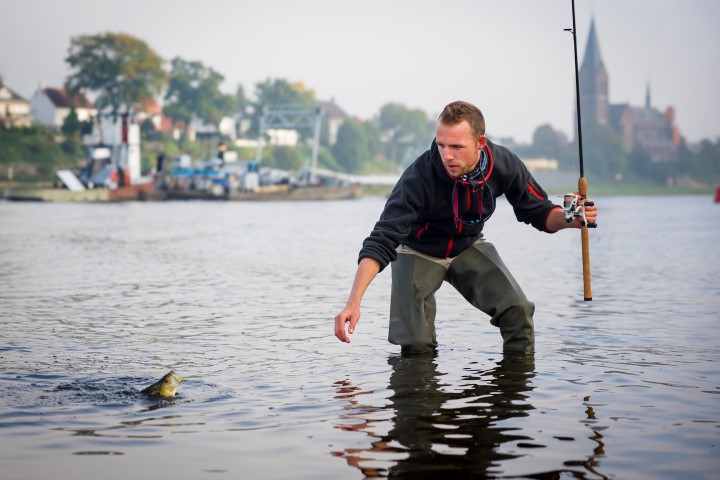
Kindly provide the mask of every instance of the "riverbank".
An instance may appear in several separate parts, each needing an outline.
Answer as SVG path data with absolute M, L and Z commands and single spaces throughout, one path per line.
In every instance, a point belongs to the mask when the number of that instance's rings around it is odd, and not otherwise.
M 677 195 L 702 195 L 713 196 L 715 193 L 715 188 L 699 188 L 687 186 L 645 185 L 621 184 L 594 184 L 590 183 L 588 187 L 589 196 L 600 196 L 636 195 L 649 196 L 656 195 L 660 196 Z M 392 190 L 393 185 L 363 185 L 363 196 L 376 196 L 387 197 Z M 51 182 L 12 182 L 12 189 L 22 189 L 49 188 L 53 186 Z M 555 188 L 551 188 L 547 189 L 549 196 L 561 195 L 568 192 L 559 190 Z M 8 182 L 0 182 L 0 198 L 4 197 L 5 191 L 8 187 Z
M 615 196 L 620 195 L 713 195 L 716 188 L 712 187 L 701 188 L 688 186 L 649 185 L 617 184 L 597 184 L 599 185 L 588 184 L 588 190 L 589 194 L 600 195 L 611 195 Z

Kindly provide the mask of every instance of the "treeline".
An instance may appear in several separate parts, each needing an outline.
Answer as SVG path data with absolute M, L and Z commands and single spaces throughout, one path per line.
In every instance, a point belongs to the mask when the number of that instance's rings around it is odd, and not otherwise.
M 83 149 L 79 141 L 66 138 L 53 130 L 43 127 L 27 127 L 8 130 L 0 130 L 0 181 L 6 181 L 11 178 L 20 181 L 51 181 L 55 179 L 55 172 L 59 169 L 77 167 L 78 158 L 83 158 L 84 154 Z
M 249 121 L 250 127 L 241 133 L 251 138 L 257 138 L 262 112 L 285 105 L 314 107 L 318 101 L 315 91 L 298 82 L 291 82 L 285 79 L 270 79 L 257 83 L 251 99 L 240 83 L 234 90 L 234 94 L 223 93 L 220 89 L 225 77 L 219 72 L 197 60 L 189 60 L 178 57 L 166 62 L 143 41 L 127 34 L 106 33 L 92 36 L 85 35 L 72 38 L 66 61 L 70 71 L 64 86 L 71 92 L 82 92 L 94 94 L 96 107 L 117 109 L 126 104 L 143 104 L 161 96 L 163 100 L 163 114 L 171 119 L 175 125 L 186 126 L 195 121 L 216 126 L 224 116 Z M 387 168 L 394 165 L 410 151 L 414 152 L 426 147 L 432 137 L 432 131 L 426 113 L 396 104 L 388 104 L 382 107 L 377 119 L 371 121 L 351 120 L 344 123 L 337 133 L 337 141 L 332 145 L 324 145 L 319 154 L 319 162 L 323 166 L 349 172 L 360 172 L 367 168 Z M 306 156 L 302 149 L 276 148 L 265 148 L 262 161 L 270 166 L 291 169 L 300 168 Z M 164 140 L 148 129 L 142 129 L 148 140 Z M 313 132 L 301 132 L 301 139 L 308 143 Z
M 625 152 L 621 136 L 608 127 L 589 121 L 583 123 L 583 156 L 586 176 L 605 183 L 625 182 L 630 183 L 666 184 L 668 180 L 687 177 L 706 185 L 720 184 L 720 136 L 713 141 L 708 138 L 691 147 L 682 137 L 678 148 L 678 158 L 676 162 L 660 163 L 653 163 L 646 151 L 639 147 L 630 152 Z M 522 158 L 535 158 L 540 157 L 558 160 L 560 170 L 578 171 L 579 167 L 579 156 L 577 143 L 568 139 L 564 133 L 554 130 L 551 125 L 545 124 L 536 129 L 531 143 L 526 145 L 510 143 L 509 146 Z
M 66 59 L 70 71 L 64 86 L 70 93 L 81 92 L 92 95 L 98 108 L 120 109 L 125 105 L 143 105 L 158 98 L 162 99 L 163 113 L 182 129 L 194 121 L 216 126 L 224 116 L 243 120 L 250 126 L 241 133 L 250 138 L 257 138 L 262 111 L 279 105 L 316 106 L 318 101 L 315 91 L 300 82 L 291 82 L 285 79 L 269 79 L 256 83 L 252 97 L 247 94 L 239 83 L 232 94 L 221 92 L 224 75 L 199 61 L 176 57 L 167 62 L 142 40 L 127 34 L 105 33 L 97 35 L 83 35 L 72 38 Z M 318 158 L 320 166 L 350 173 L 374 173 L 400 170 L 427 148 L 434 135 L 434 120 L 426 112 L 396 103 L 387 103 L 371 120 L 349 119 L 339 129 L 335 143 L 321 145 Z M 642 150 L 625 153 L 620 136 L 608 128 L 587 123 L 583 128 L 584 157 L 587 174 L 596 180 L 612 182 L 620 179 L 664 183 L 668 177 L 686 174 L 707 182 L 720 181 L 720 139 L 702 141 L 698 147 L 691 149 L 682 143 L 678 162 L 665 165 L 653 164 Z M 0 132 L 0 164 L 16 165 L 16 178 L 29 177 L 52 179 L 57 168 L 75 164 L 83 158 L 80 136 L 90 125 L 78 123 L 76 114 L 70 112 L 60 134 L 37 127 Z M 531 144 L 516 144 L 509 140 L 493 139 L 510 147 L 522 158 L 544 157 L 558 160 L 561 169 L 578 171 L 577 144 L 549 125 L 542 125 L 535 130 Z M 171 157 L 184 152 L 196 159 L 211 157 L 218 138 L 210 142 L 192 142 L 184 134 L 177 141 L 167 133 L 157 132 L 148 120 L 141 128 L 143 139 L 143 168 L 149 169 L 160 151 Z M 311 132 L 299 132 L 304 145 L 299 148 L 273 147 L 264 149 L 262 162 L 269 166 L 293 170 L 300 168 L 310 155 Z M 254 149 L 238 149 L 241 158 L 254 158 Z M 0 180 L 7 176 L 6 169 L 0 168 Z

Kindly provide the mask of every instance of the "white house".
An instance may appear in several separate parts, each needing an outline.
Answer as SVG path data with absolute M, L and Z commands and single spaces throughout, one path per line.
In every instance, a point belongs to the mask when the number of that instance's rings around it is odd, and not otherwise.
M 237 130 L 238 126 L 235 118 L 229 116 L 224 116 L 219 122 L 218 129 L 221 134 L 226 136 L 233 140 L 237 139 Z
M 323 111 L 324 115 L 323 123 L 321 131 L 321 143 L 328 145 L 334 145 L 336 142 L 339 129 L 342 124 L 351 117 L 337 105 L 333 98 L 329 101 L 320 101 L 318 102 Z
M 0 126 L 4 126 L 5 128 L 16 127 L 30 126 L 31 122 L 30 111 L 30 103 L 8 87 L 4 85 L 2 77 L 0 75 Z
M 80 122 L 91 120 L 97 113 L 97 109 L 87 99 L 82 93 L 70 96 L 65 89 L 55 88 L 38 88 L 30 100 L 31 113 L 36 124 L 56 128 L 60 128 L 74 106 L 76 114 Z

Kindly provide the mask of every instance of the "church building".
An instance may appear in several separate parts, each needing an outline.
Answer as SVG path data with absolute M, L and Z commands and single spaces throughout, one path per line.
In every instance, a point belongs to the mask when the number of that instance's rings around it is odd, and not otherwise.
M 680 139 L 679 129 L 675 126 L 675 109 L 671 105 L 663 112 L 652 106 L 649 83 L 646 92 L 645 105 L 641 107 L 626 104 L 609 104 L 609 76 L 602 59 L 597 38 L 594 18 L 591 23 L 584 59 L 579 72 L 580 92 L 580 105 L 583 123 L 594 121 L 600 125 L 609 127 L 621 136 L 625 150 L 630 153 L 637 147 L 643 148 L 653 163 L 677 162 Z

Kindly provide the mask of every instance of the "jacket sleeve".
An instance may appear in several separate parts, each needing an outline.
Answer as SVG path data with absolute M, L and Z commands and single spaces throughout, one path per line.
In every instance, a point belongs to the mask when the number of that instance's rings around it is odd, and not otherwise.
M 504 174 L 502 179 L 506 196 L 513 208 L 517 220 L 531 225 L 541 231 L 548 232 L 546 224 L 549 213 L 554 209 L 560 207 L 549 200 L 547 194 L 530 173 L 523 162 L 513 153 L 505 149 L 503 156 L 506 163 L 503 167 Z
M 425 180 L 419 173 L 414 163 L 403 174 L 396 184 L 389 197 L 382 213 L 369 236 L 364 240 L 362 248 L 359 254 L 359 260 L 368 257 L 372 258 L 380 263 L 381 271 L 392 261 L 397 258 L 396 248 L 400 243 L 410 232 L 412 223 L 417 219 L 418 213 L 426 195 Z

